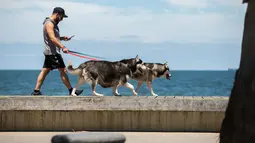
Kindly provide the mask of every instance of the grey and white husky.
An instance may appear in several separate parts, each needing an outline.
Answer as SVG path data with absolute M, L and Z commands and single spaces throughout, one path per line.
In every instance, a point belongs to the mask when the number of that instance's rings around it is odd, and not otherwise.
M 114 62 L 102 60 L 100 61 L 87 61 L 81 64 L 76 68 L 74 69 L 72 66 L 71 62 L 68 63 L 67 68 L 69 73 L 73 75 L 77 75 L 78 77 L 78 81 L 75 87 L 72 92 L 71 96 L 76 96 L 75 92 L 81 85 L 86 83 L 86 82 L 91 85 L 92 91 L 92 95 L 95 96 L 105 96 L 102 94 L 100 94 L 96 92 L 96 88 L 97 84 L 101 85 L 101 87 L 106 88 L 112 88 L 112 91 L 115 96 L 119 96 L 118 89 L 119 86 L 123 86 L 131 90 L 134 96 L 138 94 L 134 91 L 134 86 L 128 82 L 128 81 L 133 74 L 135 72 L 140 69 L 141 70 L 142 69 L 137 66 L 142 64 L 142 60 L 138 56 L 134 57 L 136 58 L 124 59 L 120 61 L 114 61 Z
M 159 78 L 164 77 L 169 80 L 171 79 L 171 73 L 168 66 L 168 62 L 167 62 L 163 64 L 161 63 L 143 63 L 141 70 L 137 70 L 133 75 L 131 78 L 137 81 L 137 86 L 135 91 L 138 92 L 138 91 L 143 83 L 146 82 L 152 96 L 158 96 L 158 95 L 154 93 L 152 86 L 152 82 L 155 78 Z

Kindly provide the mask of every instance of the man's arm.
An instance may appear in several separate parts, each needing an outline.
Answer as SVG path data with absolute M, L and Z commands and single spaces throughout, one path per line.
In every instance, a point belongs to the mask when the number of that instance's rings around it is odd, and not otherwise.
M 45 29 L 46 27 L 46 32 L 47 32 L 51 41 L 58 47 L 63 49 L 66 47 L 62 44 L 61 44 L 55 36 L 53 29 L 54 29 L 54 25 L 51 23 L 47 23 Z

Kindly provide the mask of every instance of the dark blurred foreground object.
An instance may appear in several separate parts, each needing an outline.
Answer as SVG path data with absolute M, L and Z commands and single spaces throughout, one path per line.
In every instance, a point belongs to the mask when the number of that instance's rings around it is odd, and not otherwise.
M 125 143 L 126 139 L 127 138 L 123 135 L 118 133 L 102 132 L 81 132 L 77 133 L 78 132 L 74 133 L 58 135 L 53 136 L 51 140 L 51 143 Z
M 242 46 L 241 58 L 239 68 L 236 72 L 234 85 L 232 89 L 227 108 L 225 114 L 225 116 L 222 122 L 220 133 L 220 143 L 255 143 L 255 0 L 244 0 L 243 3 L 247 3 L 247 7 L 245 15 L 244 29 L 243 33 Z

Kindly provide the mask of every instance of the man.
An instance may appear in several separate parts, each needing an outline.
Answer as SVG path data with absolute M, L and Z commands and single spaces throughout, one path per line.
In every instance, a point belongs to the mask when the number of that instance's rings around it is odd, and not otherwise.
M 63 82 L 68 89 L 69 90 L 69 94 L 70 96 L 73 89 L 71 85 L 68 77 L 66 73 L 65 66 L 63 59 L 60 53 L 61 49 L 64 53 L 68 53 L 68 49 L 60 42 L 61 40 L 68 41 L 72 38 L 66 37 L 68 36 L 60 37 L 58 23 L 64 19 L 62 18 L 66 18 L 68 17 L 65 13 L 64 9 L 60 7 L 55 7 L 51 16 L 46 18 L 43 23 L 43 27 L 44 47 L 44 51 L 45 59 L 43 67 L 37 79 L 36 88 L 35 86 L 34 92 L 31 93 L 31 95 L 43 95 L 40 91 L 41 86 L 47 75 L 51 70 L 58 69 L 60 73 L 61 78 Z M 79 95 L 84 91 L 82 90 L 76 90 L 75 94 Z

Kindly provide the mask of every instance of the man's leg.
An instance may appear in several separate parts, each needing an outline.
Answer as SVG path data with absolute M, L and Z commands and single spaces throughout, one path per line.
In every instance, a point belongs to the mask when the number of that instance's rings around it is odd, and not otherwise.
M 33 93 L 31 94 L 34 95 L 41 95 L 40 89 L 46 77 L 50 71 L 52 69 L 48 68 L 42 68 L 42 69 L 39 75 L 38 76 L 36 86 Z
M 68 77 L 65 71 L 65 68 L 58 68 L 58 69 L 60 73 L 61 78 L 63 82 L 68 89 L 69 91 L 69 93 L 70 95 L 73 89 L 71 85 Z M 76 95 L 80 95 L 83 91 L 84 90 L 76 90 L 75 94 L 76 92 Z
M 68 89 L 71 89 L 72 88 L 68 77 L 65 71 L 65 68 L 58 68 L 58 69 L 60 73 L 61 78 L 63 82 Z

